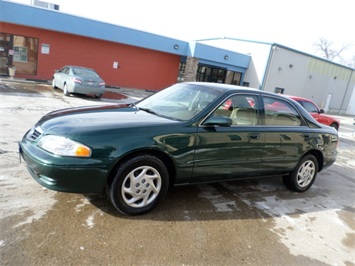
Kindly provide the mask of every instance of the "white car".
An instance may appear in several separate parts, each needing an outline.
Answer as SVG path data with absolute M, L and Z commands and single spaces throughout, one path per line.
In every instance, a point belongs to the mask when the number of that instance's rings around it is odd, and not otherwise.
M 94 95 L 98 100 L 104 94 L 105 90 L 105 83 L 103 79 L 92 69 L 84 67 L 78 66 L 71 66 L 67 65 L 60 69 L 61 70 L 56 70 L 53 76 L 52 85 L 55 88 L 59 88 L 63 90 L 65 96 L 70 96 L 71 93 L 86 94 Z

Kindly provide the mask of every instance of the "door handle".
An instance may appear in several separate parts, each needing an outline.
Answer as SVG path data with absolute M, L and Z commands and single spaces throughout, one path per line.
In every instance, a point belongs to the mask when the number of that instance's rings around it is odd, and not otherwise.
M 258 133 L 252 133 L 248 135 L 249 139 L 260 139 L 260 134 Z
M 309 140 L 310 138 L 310 134 L 303 134 L 304 141 L 305 140 Z

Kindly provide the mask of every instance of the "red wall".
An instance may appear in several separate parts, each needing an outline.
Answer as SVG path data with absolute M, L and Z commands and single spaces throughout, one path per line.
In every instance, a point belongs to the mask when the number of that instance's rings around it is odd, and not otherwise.
M 59 69 L 65 65 L 77 65 L 89 67 L 95 69 L 98 73 L 105 81 L 107 85 L 112 85 L 124 87 L 155 90 L 159 90 L 172 84 L 176 83 L 179 65 L 180 57 L 176 55 L 110 42 L 74 35 L 5 23 L 1 23 L 1 31 L 7 33 L 31 37 L 39 39 L 37 72 L 37 76 L 27 76 L 16 74 L 16 77 L 21 78 L 44 79 L 51 80 L 55 69 Z M 41 44 L 50 44 L 50 54 L 41 54 Z M 119 68 L 113 69 L 113 62 L 118 62 Z

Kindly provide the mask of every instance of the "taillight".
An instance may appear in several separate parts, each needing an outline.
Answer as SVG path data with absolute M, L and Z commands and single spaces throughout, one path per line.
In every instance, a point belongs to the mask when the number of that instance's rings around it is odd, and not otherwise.
M 75 83 L 82 83 L 82 81 L 78 78 L 73 78 L 75 77 L 71 78 L 71 80 Z

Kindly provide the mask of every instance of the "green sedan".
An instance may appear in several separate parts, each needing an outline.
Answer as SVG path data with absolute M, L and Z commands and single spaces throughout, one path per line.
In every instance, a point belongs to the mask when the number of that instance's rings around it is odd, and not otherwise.
M 37 182 L 46 188 L 58 191 L 87 194 L 100 194 L 107 193 L 114 207 L 122 213 L 132 215 L 142 214 L 155 208 L 164 198 L 171 186 L 274 176 L 280 176 L 288 189 L 298 192 L 304 192 L 312 186 L 318 172 L 332 165 L 336 159 L 339 139 L 336 129 L 318 123 L 306 110 L 295 101 L 277 94 L 225 84 L 191 82 L 176 84 L 134 104 L 82 107 L 58 110 L 45 115 L 27 132 L 19 143 L 19 150 L 27 165 L 28 171 Z

